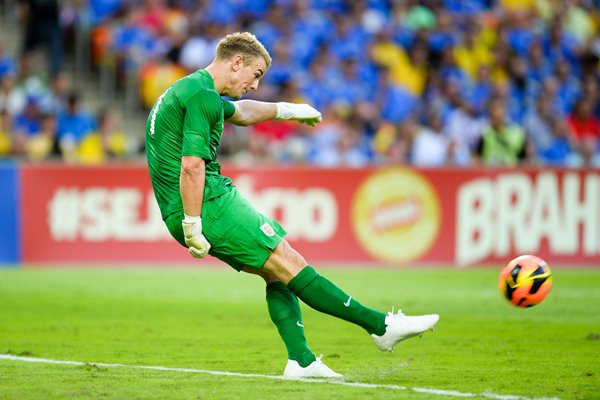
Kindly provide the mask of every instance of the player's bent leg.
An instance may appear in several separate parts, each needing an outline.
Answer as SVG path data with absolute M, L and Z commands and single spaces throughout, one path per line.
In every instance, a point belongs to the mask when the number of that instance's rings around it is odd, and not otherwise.
M 366 307 L 340 289 L 335 284 L 319 274 L 305 262 L 303 258 L 284 240 L 272 253 L 263 267 L 264 270 L 287 282 L 287 287 L 309 306 L 317 310 L 353 323 L 363 327 L 372 337 L 379 349 L 391 351 L 396 344 L 405 339 L 419 335 L 432 328 L 440 317 L 435 314 L 423 316 L 409 317 L 401 313 L 396 314 L 390 313 L 386 315 L 378 311 Z
M 325 313 L 345 320 L 361 326 L 371 334 L 382 335 L 385 331 L 385 314 L 364 306 L 354 298 L 343 291 L 330 281 L 316 272 L 312 267 L 308 266 L 302 257 L 283 239 L 267 260 L 263 267 L 264 270 L 280 278 L 285 283 L 287 278 L 287 287 L 304 302 L 312 308 Z

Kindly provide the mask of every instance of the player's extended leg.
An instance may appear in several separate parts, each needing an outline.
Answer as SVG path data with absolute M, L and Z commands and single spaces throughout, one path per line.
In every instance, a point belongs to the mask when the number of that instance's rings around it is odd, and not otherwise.
M 266 298 L 269 314 L 287 348 L 288 354 L 288 361 L 284 373 L 284 377 L 292 379 L 305 378 L 342 378 L 342 375 L 335 372 L 321 362 L 315 355 L 309 347 L 305 337 L 300 306 L 298 299 L 283 283 L 271 275 L 259 270 L 249 267 L 244 267 L 242 271 L 253 274 L 259 275 L 266 281 Z
M 390 351 L 400 341 L 421 334 L 426 331 L 432 329 L 440 317 L 436 314 L 421 316 L 409 317 L 399 313 L 395 314 L 391 313 L 385 314 L 365 306 L 339 288 L 335 284 L 319 274 L 311 267 L 307 265 L 305 261 L 284 239 L 272 253 L 263 266 L 263 271 L 270 273 L 286 284 L 289 289 L 308 305 L 317 310 L 353 323 L 363 327 L 372 337 L 379 349 Z

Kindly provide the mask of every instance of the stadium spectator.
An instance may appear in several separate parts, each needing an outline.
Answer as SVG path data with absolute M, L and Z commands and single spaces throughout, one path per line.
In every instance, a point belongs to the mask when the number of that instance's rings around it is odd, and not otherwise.
M 475 80 L 478 72 L 481 66 L 491 65 L 493 59 L 493 55 L 489 47 L 482 34 L 480 25 L 478 19 L 474 18 L 468 24 L 462 36 L 458 46 L 454 50 L 454 55 L 457 64 L 467 75 L 471 80 Z
M 403 123 L 398 124 L 394 133 L 393 140 L 387 149 L 385 156 L 385 164 L 396 165 L 409 165 L 411 162 L 411 149 L 414 138 L 417 134 L 419 126 L 414 116 L 411 116 L 402 122 Z
M 345 124 L 342 134 L 337 143 L 337 146 L 334 153 L 330 157 L 328 166 L 335 167 L 344 167 L 359 168 L 368 166 L 370 162 L 370 149 L 365 137 L 361 135 L 359 127 L 354 124 Z
M 17 154 L 21 154 L 25 152 L 26 143 L 32 138 L 40 134 L 42 123 L 42 112 L 39 105 L 39 100 L 34 97 L 29 97 L 27 100 L 26 105 L 22 113 L 18 114 L 14 119 L 13 124 L 13 129 L 15 133 L 14 149 Z
M 530 47 L 535 38 L 534 32 L 530 29 L 531 21 L 531 14 L 528 12 L 510 12 L 504 17 L 505 39 L 512 52 L 516 53 L 519 58 L 526 58 Z
M 65 111 L 67 107 L 69 94 L 73 91 L 73 86 L 70 75 L 63 71 L 54 76 L 51 82 L 51 87 L 48 93 L 41 99 L 43 112 L 51 113 L 55 115 L 58 115 Z
M 338 146 L 347 128 L 345 122 L 351 112 L 346 104 L 336 104 L 330 108 L 323 111 L 324 119 L 318 126 L 314 128 L 309 140 L 309 163 L 316 166 L 325 167 L 335 167 L 340 161 L 341 156 L 338 152 Z
M 552 103 L 552 99 L 540 95 L 534 106 L 529 108 L 524 118 L 523 127 L 529 140 L 538 154 L 544 151 L 550 147 L 554 134 L 554 120 L 559 117 Z
M 430 109 L 426 118 L 426 124 L 420 125 L 412 142 L 411 153 L 411 163 L 418 167 L 437 167 L 456 163 L 455 156 L 452 151 L 456 148 L 448 137 L 443 133 L 443 125 L 441 117 L 435 110 Z
M 17 90 L 22 92 L 25 98 L 32 98 L 39 102 L 41 108 L 45 104 L 45 100 L 50 93 L 47 82 L 39 71 L 40 65 L 34 62 L 34 60 L 28 57 L 20 59 L 19 70 L 19 75 L 17 81 Z
M 557 87 L 557 95 L 561 100 L 564 112 L 572 110 L 578 97 L 580 96 L 581 88 L 581 82 L 573 76 L 571 65 L 564 59 L 560 59 L 555 65 L 554 75 L 556 79 Z
M 375 164 L 384 165 L 388 163 L 392 147 L 396 141 L 398 136 L 398 129 L 397 125 L 385 121 L 378 125 L 378 129 L 374 133 L 372 141 L 372 146 L 374 153 Z
M 301 126 L 294 135 L 288 138 L 283 144 L 276 158 L 278 163 L 285 165 L 301 165 L 306 164 L 306 161 L 309 157 L 309 143 L 312 130 L 307 126 Z
M 452 14 L 443 9 L 438 9 L 436 15 L 437 23 L 434 29 L 428 34 L 428 43 L 432 54 L 435 57 L 442 53 L 446 49 L 450 49 L 453 51 L 457 42 L 456 31 L 453 25 L 454 25 Z
M 483 130 L 482 135 L 474 148 L 474 156 L 476 163 L 488 166 L 515 166 L 525 161 L 527 156 L 526 136 L 523 130 L 519 125 L 507 122 L 507 112 L 506 107 L 501 99 L 492 99 L 488 107 L 489 120 Z
M 448 46 L 442 50 L 437 61 L 437 65 L 432 65 L 431 69 L 435 68 L 436 69 L 435 73 L 440 75 L 441 80 L 451 80 L 457 83 L 460 87 L 462 91 L 468 91 L 469 87 L 473 85 L 473 80 L 459 67 L 456 61 L 455 53 L 452 47 Z M 435 72 L 431 71 L 430 70 L 429 77 Z
M 375 102 L 377 107 L 380 111 L 381 117 L 384 121 L 398 123 L 402 122 L 418 109 L 419 105 L 418 98 L 401 86 L 393 81 L 392 76 L 392 70 L 385 68 L 381 72 L 382 80 L 381 78 L 380 86 L 377 91 Z
M 578 148 L 584 139 L 588 139 L 592 142 L 596 143 L 596 148 L 600 143 L 600 122 L 593 114 L 593 104 L 587 99 L 582 97 L 576 102 L 572 112 L 567 118 L 568 126 L 575 142 L 575 144 Z
M 553 71 L 552 68 L 552 64 L 547 61 L 544 57 L 543 46 L 542 42 L 538 39 L 534 40 L 529 48 L 528 57 L 527 78 L 531 84 L 538 86 L 538 93 L 542 82 L 547 78 L 552 75 Z
M 36 134 L 34 136 L 28 137 L 24 147 L 27 158 L 31 161 L 42 161 L 51 158 L 57 158 L 61 155 L 56 135 L 56 131 L 57 125 L 55 116 L 51 114 L 43 114 L 41 117 L 41 122 L 40 131 Z
M 81 141 L 77 149 L 77 159 L 80 164 L 100 164 L 105 162 L 110 159 L 114 159 L 119 157 L 123 158 L 128 153 L 130 146 L 126 135 L 120 129 L 120 119 L 119 115 L 115 110 L 108 108 L 104 108 L 100 112 L 97 118 L 98 128 L 91 133 L 85 136 Z
M 496 91 L 505 85 L 508 92 L 504 97 L 511 107 L 510 114 L 513 121 L 522 123 L 529 99 L 533 97 L 531 92 L 533 88 L 527 78 L 527 65 L 525 59 L 514 53 L 510 55 L 507 66 L 509 79 L 507 83 L 498 83 L 495 87 Z
M 375 41 L 370 47 L 372 61 L 378 66 L 389 68 L 390 74 L 390 81 L 402 88 L 412 96 L 418 97 L 424 92 L 427 73 L 427 66 L 428 48 L 426 43 L 421 42 L 413 43 L 409 50 L 405 49 L 397 44 L 387 32 L 383 32 L 376 36 Z
M 278 65 L 273 65 L 269 71 L 269 75 L 265 77 L 265 82 L 271 85 L 276 86 L 287 84 L 293 80 L 292 76 L 296 67 L 292 58 L 290 49 L 287 46 L 285 42 L 278 42 L 274 45 L 273 54 L 275 59 L 279 60 Z
M 363 55 L 363 50 L 367 45 L 370 39 L 370 34 L 363 29 L 360 19 L 353 13 L 349 15 L 337 14 L 333 14 L 333 22 L 334 30 L 331 36 L 328 40 L 331 52 L 331 56 L 338 60 L 354 60 Z
M 68 96 L 67 107 L 63 112 L 58 115 L 58 119 L 57 138 L 59 142 L 62 153 L 66 160 L 70 162 L 77 162 L 77 149 L 86 136 L 92 133 L 95 128 L 95 120 L 88 112 L 84 111 L 80 108 L 80 97 L 77 92 L 73 92 Z
M 21 113 L 25 107 L 27 98 L 23 90 L 22 90 L 16 86 L 16 77 L 11 74 L 5 74 L 0 80 L 0 111 L 3 110 L 12 118 Z
M 470 164 L 472 150 L 480 138 L 482 131 L 482 121 L 476 113 L 474 108 L 465 99 L 456 83 L 452 81 L 447 81 L 444 87 L 444 102 L 441 109 L 442 117 L 445 121 L 445 134 L 453 144 L 456 157 L 456 164 L 465 166 Z
M 302 95 L 306 97 L 317 109 L 324 110 L 331 105 L 334 93 L 329 88 L 331 80 L 332 69 L 328 61 L 328 49 L 327 45 L 322 45 L 318 50 L 306 73 L 301 75 L 299 81 L 299 89 Z
M 552 135 L 547 145 L 543 148 L 539 149 L 538 153 L 539 161 L 542 164 L 558 166 L 564 167 L 573 164 L 573 158 L 576 154 L 573 144 L 573 141 L 567 125 L 565 121 L 562 117 L 553 115 L 549 117 L 550 127 Z
M 558 94 L 558 86 L 556 77 L 553 75 L 546 78 L 543 82 L 539 93 L 536 98 L 544 97 L 550 100 L 552 104 L 552 108 L 560 115 L 564 115 L 568 114 L 569 110 L 567 104 Z
M 481 115 L 485 112 L 485 107 L 493 92 L 494 84 L 491 78 L 490 72 L 490 67 L 487 65 L 480 65 L 475 81 L 469 86 L 468 93 L 468 102 L 474 109 L 474 113 Z

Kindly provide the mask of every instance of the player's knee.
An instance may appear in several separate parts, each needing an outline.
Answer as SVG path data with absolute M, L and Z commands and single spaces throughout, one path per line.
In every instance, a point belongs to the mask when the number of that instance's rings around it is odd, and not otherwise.
M 258 270 L 259 272 L 259 274 L 264 280 L 267 284 L 270 283 L 277 281 L 279 280 L 276 277 L 270 273 L 267 272 L 262 270 Z
M 272 275 L 279 280 L 287 284 L 295 275 L 307 265 L 305 259 L 295 250 L 291 247 L 287 241 L 283 240 L 273 251 L 265 263 L 262 269 Z

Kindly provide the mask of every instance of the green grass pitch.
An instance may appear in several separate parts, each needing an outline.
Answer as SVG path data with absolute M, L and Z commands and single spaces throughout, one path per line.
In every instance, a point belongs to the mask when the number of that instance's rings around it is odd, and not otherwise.
M 119 363 L 134 366 L 159 366 L 270 375 L 281 375 L 286 359 L 286 351 L 267 315 L 263 284 L 259 277 L 236 273 L 226 268 L 200 267 L 196 269 L 0 269 L 0 354 L 85 362 L 89 365 L 64 365 L 0 359 L 0 399 L 381 399 L 448 399 L 470 394 L 475 398 L 519 399 L 524 398 L 600 399 L 600 269 L 554 268 L 554 286 L 544 303 L 529 309 L 517 309 L 506 302 L 497 291 L 497 269 L 483 268 L 457 269 L 428 268 L 424 269 L 319 269 L 322 273 L 364 304 L 388 312 L 393 305 L 409 314 L 438 313 L 442 316 L 435 331 L 399 344 L 393 354 L 378 351 L 367 334 L 357 327 L 312 310 L 303 305 L 304 323 L 311 348 L 350 382 L 403 386 L 407 390 L 275 380 L 257 376 L 228 376 L 131 368 L 115 368 L 92 363 Z M 426 388 L 425 392 L 415 392 L 412 388 Z

